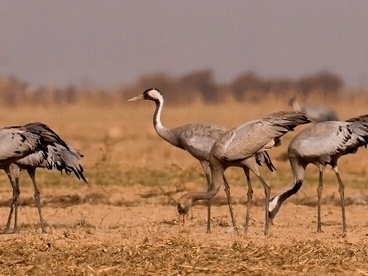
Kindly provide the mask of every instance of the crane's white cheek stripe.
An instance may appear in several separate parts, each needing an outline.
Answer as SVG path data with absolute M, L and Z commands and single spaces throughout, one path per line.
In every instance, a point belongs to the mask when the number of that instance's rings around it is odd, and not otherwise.
M 269 202 L 269 210 L 267 211 L 271 212 L 277 205 L 277 201 L 278 202 L 280 196 L 278 195 L 274 197 L 272 201 Z

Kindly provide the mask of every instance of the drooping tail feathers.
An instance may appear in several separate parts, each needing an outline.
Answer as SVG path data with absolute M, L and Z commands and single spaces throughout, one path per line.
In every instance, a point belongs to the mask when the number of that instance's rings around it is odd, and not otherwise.
M 71 147 L 66 148 L 61 145 L 57 144 L 53 146 L 49 145 L 48 148 L 47 164 L 46 165 L 49 170 L 55 168 L 61 172 L 65 171 L 67 174 L 74 173 L 78 179 L 82 179 L 84 182 L 88 183 L 83 173 L 85 171 L 79 161 L 84 156 L 75 149 Z

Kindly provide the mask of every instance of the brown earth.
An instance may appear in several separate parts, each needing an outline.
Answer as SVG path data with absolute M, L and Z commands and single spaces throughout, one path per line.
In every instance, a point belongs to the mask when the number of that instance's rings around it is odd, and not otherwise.
M 215 197 L 212 215 L 212 234 L 206 234 L 206 208 L 204 204 L 198 204 L 193 209 L 193 218 L 188 220 L 184 229 L 179 233 L 178 220 L 174 205 L 169 196 L 165 196 L 160 188 L 153 188 L 138 186 L 129 188 L 115 187 L 102 188 L 91 186 L 66 189 L 42 188 L 44 217 L 47 223 L 47 234 L 40 234 L 37 210 L 34 206 L 31 187 L 23 189 L 19 216 L 19 234 L 0 235 L 0 275 L 27 275 L 187 275 L 191 274 L 200 275 L 206 274 L 217 275 L 229 274 L 258 275 L 345 275 L 368 275 L 368 232 L 366 219 L 368 212 L 368 193 L 355 189 L 346 189 L 348 232 L 344 235 L 341 230 L 341 214 L 339 204 L 339 195 L 336 187 L 325 187 L 322 215 L 324 233 L 316 234 L 316 195 L 314 187 L 304 187 L 298 195 L 285 204 L 276 218 L 268 238 L 263 235 L 264 219 L 262 193 L 260 188 L 255 189 L 254 206 L 251 215 L 251 224 L 247 236 L 242 233 L 242 224 L 245 213 L 244 199 L 246 191 L 240 187 L 233 188 L 234 206 L 238 225 L 241 233 L 237 234 L 231 229 L 228 209 L 223 190 Z M 2 192 L 2 205 L 0 211 L 3 226 L 6 221 L 9 201 L 4 200 L 11 196 Z M 178 198 L 182 193 L 173 191 L 172 198 Z M 171 190 L 165 188 L 169 195 Z

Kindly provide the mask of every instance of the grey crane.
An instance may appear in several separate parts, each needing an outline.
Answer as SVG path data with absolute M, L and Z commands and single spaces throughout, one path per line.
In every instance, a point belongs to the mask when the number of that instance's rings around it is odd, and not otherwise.
M 290 99 L 289 104 L 295 111 L 300 111 L 305 112 L 308 117 L 314 121 L 318 122 L 329 121 L 337 121 L 338 117 L 335 110 L 334 111 L 331 107 L 319 105 L 306 105 L 306 106 L 302 108 L 299 103 L 296 97 L 294 97 Z
M 255 156 L 259 153 L 269 150 L 281 144 L 280 138 L 300 124 L 305 124 L 311 122 L 303 112 L 277 112 L 260 119 L 248 122 L 230 130 L 219 138 L 213 145 L 210 154 L 210 167 L 212 175 L 212 184 L 207 192 L 190 192 L 182 196 L 178 201 L 177 210 L 181 215 L 187 214 L 189 209 L 193 203 L 199 200 L 208 200 L 214 197 L 222 184 L 226 184 L 224 181 L 224 172 L 229 167 L 234 166 L 242 168 L 247 176 L 250 170 L 255 174 L 264 187 L 265 199 L 265 227 L 264 234 L 267 235 L 269 230 L 268 208 L 270 193 L 270 188 L 261 175 L 256 164 L 256 160 Z M 250 205 L 248 205 L 246 216 L 245 227 L 248 227 L 249 213 L 249 209 Z
M 50 137 L 42 135 L 36 131 L 27 128 L 23 126 L 12 126 L 8 127 L 0 128 L 0 169 L 4 170 L 12 186 L 13 192 L 13 198 L 11 203 L 9 216 L 8 221 L 14 211 L 16 218 L 17 216 L 17 188 L 15 183 L 13 179 L 10 167 L 12 163 L 17 162 L 17 160 L 24 158 L 29 155 L 35 152 L 40 151 L 47 155 L 47 146 L 55 144 Z M 9 232 L 7 228 L 5 232 Z
M 187 124 L 171 129 L 164 127 L 161 121 L 161 115 L 164 103 L 164 98 L 160 90 L 156 88 L 151 88 L 146 90 L 142 94 L 128 100 L 129 101 L 149 100 L 155 102 L 156 108 L 153 117 L 153 124 L 156 131 L 159 136 L 172 145 L 181 149 L 185 150 L 200 162 L 201 165 L 206 177 L 208 188 L 211 186 L 211 172 L 209 162 L 211 148 L 216 140 L 228 131 L 227 127 L 211 124 Z M 256 157 L 257 164 L 265 163 L 268 168 L 272 171 L 275 169 L 267 152 L 260 152 Z M 231 203 L 230 188 L 224 176 L 225 190 L 229 208 L 234 229 L 237 231 L 237 229 Z M 210 221 L 211 205 L 210 199 L 208 202 L 208 208 L 207 231 L 211 231 Z M 249 171 L 245 171 L 246 176 L 248 183 L 249 188 L 250 186 L 250 180 Z M 248 190 L 248 203 L 251 196 L 252 190 Z
M 56 169 L 61 172 L 68 174 L 74 173 L 77 178 L 82 180 L 86 183 L 88 183 L 83 173 L 84 170 L 80 162 L 80 160 L 83 156 L 75 149 L 66 144 L 60 137 L 59 135 L 46 125 L 42 123 L 36 122 L 24 125 L 23 127 L 32 132 L 37 133 L 43 137 L 46 137 L 54 143 L 47 145 L 47 151 L 36 151 L 25 157 L 17 160 L 10 165 L 10 167 L 14 177 L 13 182 L 15 186 L 15 195 L 13 192 L 13 201 L 15 197 L 15 202 L 13 203 L 15 210 L 15 215 L 13 232 L 17 232 L 17 212 L 18 200 L 20 192 L 19 185 L 19 178 L 20 170 L 27 170 L 29 177 L 31 178 L 34 190 L 34 196 L 40 219 L 40 226 L 43 233 L 46 232 L 41 209 L 40 194 L 36 181 L 36 168 L 46 168 L 50 170 Z M 10 210 L 5 232 L 9 232 L 12 215 L 13 210 Z
M 339 185 L 340 202 L 342 214 L 342 224 L 343 232 L 346 232 L 345 206 L 344 199 L 344 185 L 339 174 L 337 163 L 339 158 L 343 155 L 354 153 L 362 146 L 366 145 L 368 141 L 368 123 L 363 121 L 368 115 L 363 116 L 350 119 L 348 122 L 338 121 L 321 122 L 307 128 L 294 137 L 290 143 L 288 149 L 288 155 L 294 177 L 293 186 L 278 194 L 271 199 L 269 206 L 269 216 L 271 220 L 275 217 L 284 201 L 291 196 L 299 191 L 302 185 L 306 168 L 308 164 L 313 164 L 317 166 L 319 170 L 319 182 L 317 190 L 318 199 L 317 218 L 317 232 L 322 232 L 321 223 L 321 200 L 323 188 L 323 173 L 326 166 L 330 165 L 334 171 Z

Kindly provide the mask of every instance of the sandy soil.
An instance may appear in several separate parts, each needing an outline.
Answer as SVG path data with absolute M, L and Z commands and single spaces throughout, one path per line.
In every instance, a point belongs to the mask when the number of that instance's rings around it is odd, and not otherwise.
M 285 204 L 275 220 L 268 238 L 263 235 L 264 220 L 262 190 L 255 190 L 254 206 L 252 210 L 250 230 L 246 236 L 242 233 L 245 211 L 244 200 L 246 191 L 240 187 L 233 188 L 234 206 L 238 225 L 241 233 L 236 235 L 230 226 L 230 218 L 223 191 L 214 200 L 212 222 L 213 230 L 211 234 L 206 234 L 206 207 L 202 203 L 193 208 L 193 218 L 187 221 L 185 228 L 179 233 L 178 220 L 174 205 L 169 197 L 164 195 L 161 189 L 136 186 L 131 188 L 111 187 L 107 188 L 95 187 L 84 187 L 76 189 L 42 189 L 43 214 L 47 224 L 47 234 L 40 233 L 37 209 L 34 206 L 31 189 L 23 189 L 19 217 L 19 233 L 0 236 L 0 274 L 26 275 L 111 275 L 118 274 L 141 275 L 236 274 L 269 275 L 311 275 L 323 273 L 333 274 L 368 275 L 368 231 L 367 227 L 368 201 L 367 193 L 357 190 L 350 190 L 346 192 L 348 231 L 345 235 L 341 230 L 341 216 L 338 193 L 336 187 L 327 187 L 324 192 L 323 219 L 323 234 L 316 234 L 315 188 L 306 188 L 297 196 Z M 9 201 L 4 200 L 8 195 L 2 193 L 0 216 L 4 226 L 7 217 Z M 178 198 L 182 193 L 173 193 L 172 198 Z

